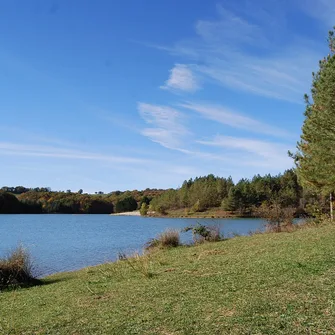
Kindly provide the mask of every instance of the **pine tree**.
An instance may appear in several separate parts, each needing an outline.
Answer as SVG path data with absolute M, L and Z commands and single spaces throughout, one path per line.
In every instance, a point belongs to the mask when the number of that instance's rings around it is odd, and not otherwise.
M 319 62 L 319 69 L 317 73 L 313 73 L 313 78 L 311 92 L 311 101 L 309 96 L 305 94 L 306 109 L 301 138 L 297 145 L 298 150 L 296 154 L 292 155 L 295 159 L 299 179 L 304 186 L 315 190 L 323 194 L 327 193 L 330 194 L 331 213 L 332 218 L 332 194 L 335 188 L 335 89 L 335 42 L 334 30 L 330 31 L 328 41 L 329 42 L 330 54 Z

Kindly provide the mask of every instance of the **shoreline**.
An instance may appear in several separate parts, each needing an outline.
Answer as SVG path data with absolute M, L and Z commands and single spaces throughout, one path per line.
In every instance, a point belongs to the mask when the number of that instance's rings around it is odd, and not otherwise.
M 161 218 L 188 219 L 232 219 L 237 218 L 235 219 L 242 218 L 257 218 L 251 215 L 239 215 L 229 214 L 223 215 L 212 213 L 213 214 L 207 213 L 196 215 L 192 214 L 188 215 L 176 213 L 169 213 L 165 214 L 165 215 L 152 212 L 147 215 L 146 215 L 142 217 L 149 218 Z M 114 216 L 141 216 L 140 212 L 141 211 L 137 210 L 136 211 L 117 213 L 112 213 L 109 215 Z
M 233 238 L 222 242 L 198 244 L 194 247 L 173 249 L 154 252 L 150 255 L 113 263 L 87 267 L 77 271 L 55 273 L 42 279 L 42 284 L 34 289 L 23 289 L 3 291 L 0 295 L 0 313 L 3 317 L 2 334 L 20 334 L 37 332 L 47 333 L 48 329 L 60 334 L 80 333 L 85 334 L 118 334 L 133 333 L 135 329 L 144 334 L 153 331 L 163 334 L 167 328 L 170 334 L 180 331 L 186 334 L 199 333 L 213 334 L 217 332 L 239 334 L 254 329 L 259 332 L 270 333 L 282 326 L 285 334 L 304 333 L 320 329 L 332 334 L 332 314 L 319 312 L 329 309 L 327 303 L 331 297 L 332 265 L 329 261 L 332 254 L 335 231 L 334 225 L 326 224 L 318 227 L 312 226 L 289 233 L 275 233 Z M 22 317 L 23 306 L 29 306 L 26 315 Z M 308 310 L 308 315 L 302 319 L 301 310 Z M 199 317 L 199 310 L 206 316 L 211 313 L 211 318 Z M 294 308 L 288 309 L 296 295 L 300 297 L 294 301 Z M 175 305 L 176 297 L 184 298 Z M 166 301 L 170 304 L 162 307 L 162 301 Z M 284 312 L 274 316 L 273 311 Z M 311 293 L 306 291 L 306 287 L 311 288 Z M 311 294 L 317 298 L 311 301 Z
M 138 210 L 136 211 L 128 212 L 116 213 L 112 213 L 109 215 L 114 216 L 141 216 L 140 211 Z

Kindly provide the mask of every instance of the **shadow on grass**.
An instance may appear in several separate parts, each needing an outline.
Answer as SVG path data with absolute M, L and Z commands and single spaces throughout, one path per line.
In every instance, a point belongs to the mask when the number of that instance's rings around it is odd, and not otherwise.
M 38 286 L 43 286 L 50 285 L 71 280 L 71 278 L 59 278 L 55 279 L 51 278 L 44 278 L 46 279 L 41 279 L 39 280 L 39 284 L 35 284 Z
M 70 280 L 69 278 L 53 279 L 45 278 L 47 279 L 35 279 L 35 278 L 28 281 L 29 282 L 15 284 L 7 285 L 0 286 L 0 292 L 13 291 L 13 290 L 30 288 L 34 287 L 38 287 L 51 285 Z

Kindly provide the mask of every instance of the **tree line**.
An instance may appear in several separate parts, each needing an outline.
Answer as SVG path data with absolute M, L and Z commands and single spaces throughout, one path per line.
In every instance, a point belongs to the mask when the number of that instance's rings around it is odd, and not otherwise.
M 185 181 L 179 189 L 170 189 L 152 200 L 149 210 L 157 211 L 161 213 L 166 213 L 166 211 L 184 208 L 192 212 L 202 212 L 214 207 L 219 207 L 226 211 L 233 212 L 238 215 L 243 216 L 252 214 L 254 209 L 260 206 L 265 202 L 277 202 L 286 207 L 290 206 L 302 211 L 305 206 L 303 188 L 299 185 L 296 172 L 292 169 L 273 177 L 269 174 L 264 176 L 256 175 L 251 180 L 243 178 L 235 184 L 231 177 L 225 178 L 215 176 L 211 174 L 203 177 L 199 177 Z
M 294 159 L 296 168 L 274 177 L 269 175 L 262 177 L 258 175 L 250 180 L 242 179 L 235 186 L 230 179 L 220 178 L 210 175 L 185 182 L 180 189 L 167 191 L 159 197 L 154 197 L 150 208 L 163 213 L 170 209 L 187 208 L 194 212 L 203 211 L 213 206 L 221 206 L 224 210 L 237 212 L 242 215 L 255 212 L 267 203 L 274 208 L 293 208 L 298 212 L 303 212 L 313 216 L 319 216 L 326 212 L 326 207 L 329 206 L 330 217 L 333 221 L 333 206 L 335 187 L 335 42 L 335 27 L 328 34 L 329 54 L 319 61 L 318 71 L 312 73 L 311 95 L 305 95 L 306 107 L 300 140 L 297 145 L 297 152 L 288 154 Z
M 167 190 L 147 189 L 143 191 L 116 191 L 106 194 L 85 194 L 81 192 L 58 192 L 47 190 L 42 188 L 37 191 L 29 189 L 25 192 L 18 194 L 0 191 L 0 213 L 55 213 L 78 214 L 103 214 L 127 212 L 143 208 L 141 213 L 146 213 L 152 211 L 163 215 L 172 210 L 185 209 L 188 213 L 197 212 L 203 212 L 212 208 L 218 208 L 238 216 L 247 216 L 254 215 L 263 203 L 276 203 L 283 207 L 290 207 L 295 209 L 296 213 L 307 213 L 313 215 L 318 210 L 324 211 L 329 202 L 325 197 L 302 188 L 298 181 L 298 177 L 294 169 L 290 169 L 281 174 L 274 176 L 268 174 L 264 176 L 257 175 L 250 179 L 241 179 L 235 184 L 231 177 L 226 178 L 214 176 L 213 174 L 184 181 L 181 187 Z
M 49 188 L 26 188 L 21 185 L 16 187 L 3 187 L 0 191 L 0 214 L 16 214 L 25 213 L 29 214 L 52 213 L 75 214 L 106 214 L 133 211 L 141 207 L 142 203 L 149 204 L 153 197 L 161 194 L 165 190 L 147 189 L 143 191 L 137 191 L 139 190 L 120 192 L 122 191 L 116 191 L 106 194 L 96 193 L 98 194 L 84 194 L 81 189 L 77 192 L 65 191 L 53 191 Z

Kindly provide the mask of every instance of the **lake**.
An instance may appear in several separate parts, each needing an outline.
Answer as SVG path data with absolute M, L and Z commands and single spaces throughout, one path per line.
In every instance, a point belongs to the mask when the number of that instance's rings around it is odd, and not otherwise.
M 259 219 L 186 219 L 164 218 L 147 218 L 132 216 L 88 215 L 73 215 L 49 214 L 47 215 L 0 215 L 0 234 L 1 238 L 0 257 L 7 255 L 12 249 L 21 244 L 29 250 L 37 270 L 37 275 L 41 277 L 50 274 L 63 271 L 70 271 L 93 265 L 115 260 L 119 252 L 128 254 L 137 251 L 141 252 L 145 243 L 150 239 L 169 228 L 181 229 L 198 222 L 208 225 L 219 225 L 222 233 L 226 236 L 234 234 L 246 235 L 251 231 L 262 230 L 264 223 Z M 181 237 L 183 242 L 191 242 L 191 233 L 182 233 Z

